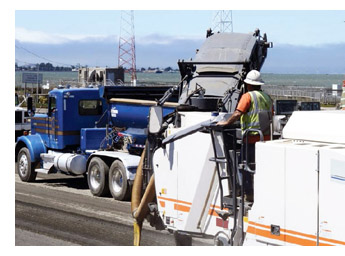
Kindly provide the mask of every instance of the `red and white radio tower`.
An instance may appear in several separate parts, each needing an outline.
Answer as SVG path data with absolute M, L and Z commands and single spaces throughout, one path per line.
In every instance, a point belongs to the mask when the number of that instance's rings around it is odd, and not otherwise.
M 120 32 L 119 40 L 118 63 L 118 67 L 122 66 L 125 70 L 130 75 L 132 84 L 136 86 L 136 62 L 135 47 L 134 24 L 134 11 L 121 11 Z

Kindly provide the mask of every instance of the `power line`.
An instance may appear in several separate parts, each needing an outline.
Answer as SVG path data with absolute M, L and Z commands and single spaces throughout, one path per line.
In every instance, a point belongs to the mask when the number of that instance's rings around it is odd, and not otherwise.
M 47 61 L 62 65 L 67 66 L 74 66 L 74 65 L 63 63 L 62 63 L 48 59 L 33 52 L 21 46 L 15 45 L 16 48 L 21 49 L 33 55 L 34 55 L 34 56 Z
M 23 63 L 27 65 L 35 65 L 37 64 L 27 62 L 22 60 L 16 59 L 15 58 L 15 62 L 18 62 Z

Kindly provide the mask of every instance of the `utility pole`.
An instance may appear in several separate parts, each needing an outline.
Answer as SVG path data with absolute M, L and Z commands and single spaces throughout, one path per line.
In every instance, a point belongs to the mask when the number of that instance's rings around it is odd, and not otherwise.
M 134 23 L 134 11 L 121 11 L 120 32 L 119 40 L 118 59 L 118 67 L 123 67 L 127 73 L 129 73 L 131 80 L 132 85 L 136 86 L 136 79 L 137 81 L 136 72 L 136 63 L 135 46 Z
M 213 20 L 213 29 L 211 29 L 215 32 L 233 32 L 232 13 L 232 11 L 230 10 L 224 11 L 226 10 L 220 10 L 215 12 Z

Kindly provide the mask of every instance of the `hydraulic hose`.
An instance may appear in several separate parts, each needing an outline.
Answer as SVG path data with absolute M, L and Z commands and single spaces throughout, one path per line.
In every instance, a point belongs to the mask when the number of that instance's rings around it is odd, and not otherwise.
M 143 152 L 137 169 L 136 176 L 134 181 L 132 190 L 131 209 L 132 215 L 135 220 L 133 224 L 134 232 L 134 246 L 139 246 L 140 245 L 142 225 L 144 219 L 149 212 L 148 204 L 154 200 L 155 195 L 154 174 L 150 179 L 149 183 L 142 198 L 141 199 L 141 195 L 143 176 L 143 164 L 146 151 L 146 146 Z
M 149 212 L 149 210 L 148 203 L 152 202 L 154 200 L 155 196 L 155 192 L 154 175 L 151 178 L 149 183 L 142 198 L 139 206 L 134 212 L 134 214 L 132 211 L 133 216 L 136 220 L 138 222 L 142 222 L 146 216 Z
M 131 212 L 133 217 L 135 218 L 135 215 L 134 215 L 138 208 L 141 200 L 141 194 L 143 182 L 143 165 L 146 152 L 146 147 L 145 147 L 142 153 L 141 158 L 138 165 L 134 181 L 132 188 L 131 203 Z
M 132 189 L 131 202 L 131 211 L 132 215 L 134 218 L 133 229 L 134 233 L 134 241 L 133 239 L 134 246 L 139 246 L 140 244 L 141 237 L 142 221 L 138 222 L 135 218 L 135 213 L 136 213 L 140 203 L 141 199 L 141 195 L 143 176 L 142 169 L 143 171 L 143 164 L 146 151 L 146 147 L 145 147 L 140 160 L 139 164 L 137 168 L 136 174 L 133 185 Z

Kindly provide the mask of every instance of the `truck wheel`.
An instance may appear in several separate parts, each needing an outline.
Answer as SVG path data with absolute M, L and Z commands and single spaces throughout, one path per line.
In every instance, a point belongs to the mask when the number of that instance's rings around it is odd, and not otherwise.
M 17 166 L 18 174 L 21 180 L 25 182 L 30 182 L 34 181 L 37 175 L 35 171 L 35 167 L 36 167 L 38 163 L 36 162 L 32 163 L 30 154 L 29 150 L 25 147 L 21 148 L 18 154 L 17 161 Z
M 110 191 L 114 199 L 122 201 L 130 198 L 130 187 L 127 180 L 126 170 L 125 167 L 121 161 L 117 160 L 115 160 L 112 164 L 109 171 L 109 185 Z
M 192 237 L 188 234 L 177 231 L 174 231 L 175 245 L 178 246 L 192 246 Z
M 98 157 L 93 157 L 95 158 L 92 158 L 88 167 L 88 173 L 87 177 L 88 183 L 89 188 L 92 194 L 99 197 L 109 194 L 108 179 L 107 180 L 109 169 L 109 168 L 105 163 L 103 160 Z

